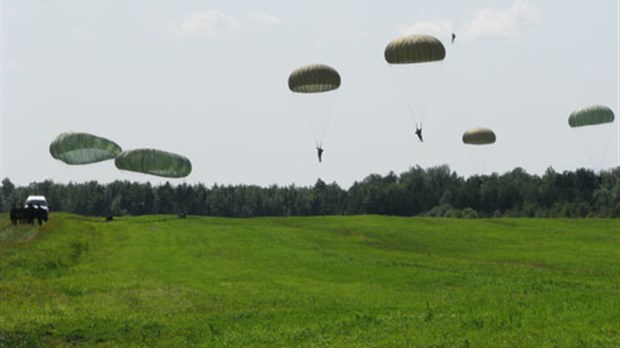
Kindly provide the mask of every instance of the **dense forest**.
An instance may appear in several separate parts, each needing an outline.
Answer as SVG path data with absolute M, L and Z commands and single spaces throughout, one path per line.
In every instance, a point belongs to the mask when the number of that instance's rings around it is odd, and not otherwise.
M 111 216 L 157 214 L 183 214 L 233 217 L 377 214 L 407 216 L 421 215 L 441 217 L 461 217 L 468 218 L 508 216 L 521 217 L 620 217 L 620 167 L 596 173 L 585 168 L 559 173 L 550 168 L 541 176 L 529 174 L 520 167 L 503 174 L 480 175 L 463 178 L 444 165 L 426 169 L 416 166 L 399 175 L 392 172 L 386 175 L 372 174 L 360 182 L 356 182 L 347 190 L 334 183 L 328 184 L 319 179 L 312 187 L 280 186 L 261 187 L 250 185 L 223 186 L 216 184 L 209 188 L 202 184 L 158 185 L 121 181 L 102 184 L 95 181 L 63 184 L 50 181 L 36 182 L 24 187 L 17 187 L 6 177 L 0 190 L 0 210 L 6 212 L 15 204 L 22 203 L 29 194 L 46 195 L 52 211 L 63 211 L 94 216 Z

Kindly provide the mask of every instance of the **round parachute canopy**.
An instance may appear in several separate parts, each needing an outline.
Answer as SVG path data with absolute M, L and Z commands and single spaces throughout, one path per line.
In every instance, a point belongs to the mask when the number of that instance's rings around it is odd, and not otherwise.
M 118 169 L 171 178 L 179 178 L 188 176 L 192 169 L 191 162 L 184 156 L 164 151 L 153 149 L 135 149 L 121 152 L 115 159 L 115 164 Z
M 446 52 L 445 48 L 439 39 L 429 35 L 406 35 L 393 40 L 386 46 L 384 54 L 386 61 L 390 64 L 408 64 L 440 61 L 445 58 Z
M 49 150 L 53 158 L 60 160 L 70 165 L 77 165 L 93 163 L 113 159 L 122 151 L 121 147 L 111 140 L 86 133 L 66 132 L 58 135 L 50 145 Z
M 605 106 L 601 105 L 592 105 L 588 106 L 582 107 L 576 110 L 571 113 L 568 120 L 570 127 L 578 127 L 596 125 L 613 122 L 615 117 L 613 111 L 609 108 Z
M 290 75 L 288 81 L 289 89 L 294 92 L 301 93 L 318 93 L 330 91 L 339 88 L 341 83 L 341 77 L 335 69 L 329 66 L 321 64 L 316 64 L 312 65 L 307 65 L 294 70 Z
M 473 128 L 464 132 L 462 139 L 463 143 L 467 144 L 476 145 L 482 145 L 491 144 L 495 143 L 496 139 L 495 133 L 491 130 L 487 128 Z

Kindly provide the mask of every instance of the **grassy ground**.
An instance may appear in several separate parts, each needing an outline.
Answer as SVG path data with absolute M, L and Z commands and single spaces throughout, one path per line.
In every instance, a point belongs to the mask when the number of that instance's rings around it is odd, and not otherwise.
M 121 218 L 110 222 L 57 212 L 42 228 L 23 227 L 11 228 L 4 217 L 0 234 L 0 347 L 60 346 L 171 346 L 245 346 L 425 347 L 619 347 L 620 304 L 619 295 L 620 277 L 619 220 L 577 219 L 513 219 L 467 220 L 381 217 L 377 216 L 237 219 L 160 216 Z

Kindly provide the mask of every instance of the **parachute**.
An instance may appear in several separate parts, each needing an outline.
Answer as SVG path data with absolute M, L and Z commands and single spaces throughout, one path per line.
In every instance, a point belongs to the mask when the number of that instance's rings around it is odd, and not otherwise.
M 568 118 L 568 124 L 575 132 L 576 137 L 579 141 L 581 147 L 588 158 L 591 166 L 595 168 L 604 168 L 607 157 L 607 151 L 609 147 L 611 131 L 613 127 L 607 127 L 604 125 L 614 122 L 615 118 L 614 113 L 609 107 L 602 105 L 595 104 L 585 106 L 578 108 L 571 113 Z
M 395 39 L 388 43 L 384 51 L 384 59 L 390 65 L 390 69 L 411 117 L 417 128 L 421 128 L 421 124 L 425 121 L 438 78 L 439 71 L 446 56 L 446 49 L 440 40 L 430 35 L 406 35 Z
M 473 129 L 466 130 L 462 136 L 462 140 L 464 144 L 477 145 L 484 145 L 491 144 L 495 143 L 496 139 L 496 135 L 491 129 L 485 128 L 471 128 Z
M 338 72 L 332 67 L 322 64 L 312 64 L 303 66 L 296 69 L 289 75 L 288 84 L 289 89 L 293 94 L 301 109 L 301 113 L 306 120 L 313 134 L 317 149 L 322 149 L 323 141 L 332 117 L 332 110 L 335 93 L 331 91 L 337 90 L 341 84 L 341 78 Z
M 446 55 L 445 48 L 439 39 L 429 35 L 407 35 L 393 40 L 386 46 L 384 54 L 386 61 L 390 64 L 410 64 L 430 62 L 440 61 L 444 59 Z
M 292 92 L 301 93 L 318 93 L 330 91 L 339 88 L 341 83 L 341 78 L 337 71 L 333 68 L 329 66 L 321 64 L 315 64 L 303 66 L 295 70 L 290 74 L 288 82 L 289 88 Z
M 466 152 L 476 174 L 483 174 L 485 170 L 487 163 L 492 157 L 492 151 L 494 147 L 489 145 L 496 143 L 496 135 L 491 129 L 479 127 L 477 128 L 472 128 L 465 131 L 462 136 L 463 143 L 467 145 L 476 145 L 474 146 L 467 146 Z
M 581 107 L 571 113 L 568 120 L 569 126 L 575 128 L 575 127 L 592 126 L 607 123 L 613 122 L 615 117 L 613 111 L 609 108 L 605 106 L 601 105 L 591 105 L 589 106 Z
M 49 150 L 52 157 L 71 165 L 77 165 L 88 164 L 107 160 L 115 158 L 122 151 L 121 147 L 111 140 L 86 133 L 66 132 L 58 135 L 50 145 Z
M 188 176 L 192 170 L 192 166 L 190 160 L 181 155 L 154 149 L 135 149 L 121 152 L 115 159 L 115 165 L 118 169 L 171 178 L 179 178 Z

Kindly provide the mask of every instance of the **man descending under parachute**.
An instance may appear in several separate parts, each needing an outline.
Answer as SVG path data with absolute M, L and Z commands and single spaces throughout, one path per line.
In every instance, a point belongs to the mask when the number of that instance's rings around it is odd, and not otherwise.
M 571 113 L 568 119 L 569 126 L 574 129 L 584 151 L 593 167 L 602 167 L 606 158 L 606 153 L 609 146 L 609 135 L 613 127 L 605 126 L 615 121 L 615 114 L 608 106 L 598 105 L 589 105 L 578 108 Z
M 396 66 L 405 66 L 398 73 L 394 73 L 396 79 L 399 75 L 407 75 L 413 72 L 416 78 L 407 79 L 402 84 L 411 83 L 418 89 L 415 91 L 405 91 L 405 88 L 398 83 L 410 113 L 411 117 L 415 123 L 416 128 L 415 133 L 421 142 L 423 142 L 422 131 L 422 125 L 433 87 L 432 85 L 435 81 L 435 76 L 438 71 L 439 64 L 432 64 L 444 60 L 446 53 L 445 47 L 438 38 L 428 35 L 406 35 L 390 41 L 385 49 L 384 54 L 385 60 L 391 67 Z M 415 101 L 411 101 L 407 98 L 415 98 Z M 395 67 L 392 71 L 396 71 Z
M 341 79 L 339 73 L 333 68 L 329 66 L 321 64 L 313 64 L 304 66 L 294 70 L 290 75 L 288 81 L 289 89 L 297 95 L 307 103 L 302 111 L 312 129 L 313 135 L 315 139 L 317 154 L 319 162 L 322 162 L 323 146 L 323 139 L 327 130 L 331 116 L 329 99 L 327 105 L 322 107 L 318 107 L 322 100 L 325 103 L 326 99 L 321 97 L 326 93 L 338 89 L 341 83 Z M 317 108 L 322 110 L 311 110 Z
M 416 123 L 416 129 L 415 133 L 418 137 L 421 143 L 422 141 L 423 143 L 422 130 L 422 124 L 419 125 L 419 127 Z
M 496 143 L 496 135 L 492 129 L 481 127 L 472 128 L 465 131 L 462 136 L 462 141 L 465 145 L 473 147 L 467 151 L 473 166 L 478 174 L 482 174 L 490 157 L 492 145 Z
M 322 161 L 322 155 L 324 151 L 321 146 L 317 146 L 316 148 L 317 150 L 317 152 L 319 163 L 323 162 Z

